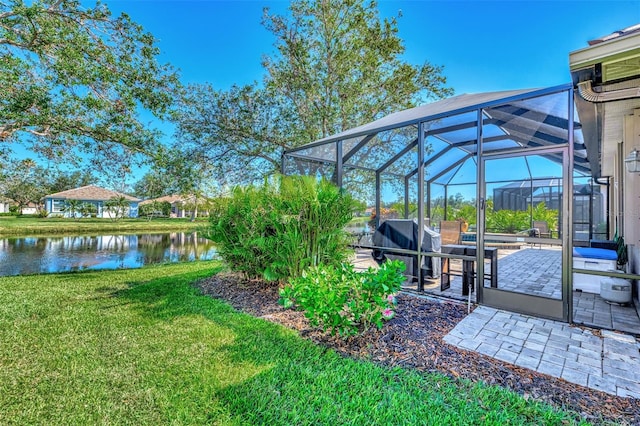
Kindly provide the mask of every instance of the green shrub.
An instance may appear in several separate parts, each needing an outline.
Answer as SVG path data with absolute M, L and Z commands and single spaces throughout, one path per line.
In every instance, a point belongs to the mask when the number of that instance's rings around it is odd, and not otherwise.
M 477 220 L 477 215 L 476 217 L 477 211 L 476 206 L 472 204 L 463 204 L 460 208 L 456 210 L 454 215 L 456 220 L 461 220 L 465 221 L 468 225 L 475 225 Z
M 532 210 L 532 219 L 538 221 L 546 221 L 550 230 L 555 231 L 558 229 L 558 210 L 554 209 L 547 209 L 544 202 L 539 202 Z
M 251 186 L 246 188 L 238 187 L 234 188 L 229 198 L 220 198 L 215 201 L 210 219 L 211 226 L 207 229 L 204 235 L 216 243 L 217 253 L 232 270 L 242 272 L 252 277 L 261 277 L 269 263 L 269 255 L 264 248 L 264 244 L 261 240 L 274 233 L 267 217 L 270 201 L 268 188 L 259 189 Z
M 138 213 L 139 217 L 145 216 L 150 219 L 153 217 L 166 217 L 170 216 L 171 212 L 171 204 L 167 201 L 153 201 L 153 202 L 146 204 L 139 205 Z
M 507 210 L 491 211 L 487 210 L 486 225 L 488 232 L 513 233 L 529 229 L 531 224 L 529 212 L 525 211 Z
M 320 326 L 325 330 L 344 335 L 352 335 L 365 330 L 374 325 L 381 329 L 384 321 L 394 317 L 396 301 L 394 294 L 399 290 L 405 278 L 402 274 L 405 268 L 404 263 L 397 261 L 385 262 L 377 271 L 371 268 L 365 272 L 356 272 L 352 264 L 346 263 L 337 267 L 321 265 L 307 270 L 299 277 L 290 280 L 289 284 L 280 290 L 280 303 L 287 308 L 297 306 L 301 308 L 313 326 Z
M 526 211 L 502 209 L 496 212 L 493 208 L 493 200 L 487 200 L 486 224 L 487 230 L 491 232 L 516 233 L 531 228 L 532 220 L 539 220 L 546 221 L 550 230 L 556 230 L 558 223 L 558 211 L 553 209 L 547 209 L 544 202 L 539 203 L 532 209 L 530 206 Z
M 252 277 L 262 277 L 271 281 L 276 280 L 285 281 L 291 277 L 297 277 L 307 268 L 321 264 L 339 265 L 349 254 L 349 236 L 343 227 L 352 219 L 355 204 L 352 198 L 327 181 L 319 181 L 309 176 L 288 176 L 278 178 L 277 185 L 264 184 L 260 186 L 236 187 L 230 197 L 216 200 L 211 210 L 210 227 L 205 235 L 215 242 L 219 254 L 232 269 L 243 272 Z
M 78 209 L 78 213 L 80 213 L 81 217 L 95 217 L 97 214 L 97 207 L 94 203 L 85 202 L 81 204 L 80 205 Z

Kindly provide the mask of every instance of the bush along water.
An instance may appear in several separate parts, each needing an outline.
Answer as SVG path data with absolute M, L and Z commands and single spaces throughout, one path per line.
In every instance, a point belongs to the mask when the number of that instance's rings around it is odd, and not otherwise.
M 348 235 L 344 228 L 353 216 L 355 201 L 328 181 L 317 181 L 314 177 L 300 176 L 284 176 L 276 179 L 276 184 L 266 182 L 260 186 L 236 187 L 230 197 L 219 199 L 212 208 L 211 223 L 206 236 L 215 242 L 219 254 L 231 269 L 242 272 L 253 278 L 261 277 L 267 280 L 285 282 L 291 277 L 300 276 L 305 269 L 322 264 L 339 265 L 350 255 Z
M 380 329 L 384 322 L 393 318 L 395 314 L 396 302 L 395 293 L 399 291 L 405 278 L 402 274 L 405 268 L 404 262 L 396 261 L 383 263 L 377 271 L 371 268 L 364 272 L 356 272 L 352 264 L 342 264 L 338 266 L 322 265 L 311 268 L 298 277 L 291 279 L 288 285 L 280 290 L 280 304 L 286 308 L 299 307 L 313 326 L 320 326 L 325 330 L 345 336 L 353 335 L 365 331 L 374 325 Z

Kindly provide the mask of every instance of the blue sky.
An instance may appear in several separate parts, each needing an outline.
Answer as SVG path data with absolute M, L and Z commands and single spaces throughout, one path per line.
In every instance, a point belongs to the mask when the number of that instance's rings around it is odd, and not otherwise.
M 428 61 L 436 65 L 443 65 L 449 84 L 458 94 L 489 91 L 552 86 L 569 82 L 568 57 L 570 52 L 587 46 L 587 41 L 640 22 L 640 0 L 629 1 L 399 1 L 381 0 L 379 6 L 382 17 L 402 16 L 399 20 L 399 35 L 405 41 L 406 51 L 403 59 L 411 63 L 418 64 Z M 262 55 L 274 53 L 273 36 L 261 26 L 262 9 L 266 6 L 276 13 L 286 13 L 289 1 L 147 0 L 104 0 L 115 13 L 124 11 L 158 38 L 163 60 L 179 68 L 185 83 L 212 83 L 217 89 L 225 89 L 234 83 L 243 84 L 261 80 L 264 74 L 260 63 Z

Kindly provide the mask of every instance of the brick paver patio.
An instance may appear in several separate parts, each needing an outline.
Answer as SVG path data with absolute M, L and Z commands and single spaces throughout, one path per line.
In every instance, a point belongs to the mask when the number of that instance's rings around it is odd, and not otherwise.
M 602 391 L 616 396 L 640 398 L 640 345 L 634 336 L 606 330 L 596 330 L 571 326 L 565 323 L 480 306 L 458 324 L 443 340 L 448 343 L 458 347 L 478 352 L 487 356 L 569 381 L 573 383 Z

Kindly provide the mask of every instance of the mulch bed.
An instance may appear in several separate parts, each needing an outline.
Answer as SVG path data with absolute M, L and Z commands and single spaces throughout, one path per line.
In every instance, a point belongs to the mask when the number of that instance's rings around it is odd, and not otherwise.
M 369 360 L 385 366 L 400 366 L 426 372 L 438 372 L 451 377 L 458 377 L 504 387 L 512 390 L 525 397 L 546 402 L 554 406 L 579 413 L 584 419 L 594 423 L 613 422 L 617 424 L 640 424 L 640 401 L 632 398 L 617 397 L 523 368 L 445 343 L 442 338 L 461 320 L 467 315 L 467 307 L 457 302 L 439 301 L 404 293 L 399 294 L 396 316 L 384 326 L 382 330 L 373 329 L 363 335 L 344 339 L 311 327 L 302 312 L 284 309 L 278 303 L 278 287 L 259 281 L 249 281 L 238 275 L 226 273 L 216 275 L 200 282 L 199 286 L 204 294 L 224 300 L 240 311 L 275 322 L 298 331 L 301 336 L 321 345 L 332 348 L 344 356 Z

